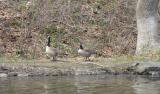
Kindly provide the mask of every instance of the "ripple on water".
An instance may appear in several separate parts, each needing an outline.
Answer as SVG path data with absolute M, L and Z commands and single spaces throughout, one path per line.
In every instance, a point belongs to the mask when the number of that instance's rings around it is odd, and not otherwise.
M 105 93 L 110 94 L 160 94 L 160 80 L 149 78 L 132 76 L 126 75 L 112 76 L 114 75 L 92 75 L 90 76 L 73 76 L 49 77 L 6 77 L 0 78 L 0 84 L 1 82 L 0 89 L 0 94 L 107 94 Z

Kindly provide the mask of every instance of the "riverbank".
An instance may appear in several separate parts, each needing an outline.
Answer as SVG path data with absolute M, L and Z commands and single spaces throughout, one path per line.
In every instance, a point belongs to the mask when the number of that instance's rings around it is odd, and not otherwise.
M 158 62 L 148 62 L 137 61 L 130 59 L 127 60 L 125 59 L 104 58 L 99 58 L 95 59 L 92 61 L 88 61 L 86 62 L 81 58 L 58 59 L 57 61 L 52 61 L 45 59 L 34 60 L 14 59 L 6 59 L 4 57 L 2 61 L 1 59 L 0 68 L 0 77 L 17 76 L 21 77 L 34 76 L 69 76 L 74 75 L 72 76 L 79 75 L 91 75 L 108 74 L 117 75 L 122 74 L 126 74 L 145 75 L 149 75 L 159 77 L 160 73 L 160 63 Z

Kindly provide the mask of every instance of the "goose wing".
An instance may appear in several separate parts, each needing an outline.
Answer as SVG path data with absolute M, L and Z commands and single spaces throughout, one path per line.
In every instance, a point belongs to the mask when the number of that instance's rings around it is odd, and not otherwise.
M 91 54 L 95 54 L 97 53 L 93 50 L 88 49 L 84 49 L 84 51 L 89 53 Z

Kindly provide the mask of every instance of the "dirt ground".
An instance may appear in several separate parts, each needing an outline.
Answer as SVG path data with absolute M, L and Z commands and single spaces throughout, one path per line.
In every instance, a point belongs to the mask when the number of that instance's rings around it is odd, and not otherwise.
M 101 70 L 106 70 L 115 73 L 120 73 L 125 71 L 128 66 L 129 66 L 134 62 L 131 60 L 120 59 L 106 58 L 91 58 L 91 61 L 85 61 L 84 58 L 76 57 L 78 58 L 58 58 L 57 61 L 52 61 L 48 59 L 42 59 L 32 60 L 18 59 L 14 58 L 16 59 L 1 58 L 1 61 L 0 66 L 4 66 L 13 70 L 17 69 L 19 73 L 20 70 L 20 72 L 24 70 L 29 71 L 35 68 L 43 68 L 41 69 L 48 68 L 49 70 L 53 70 L 57 69 L 59 71 L 65 71 L 72 70 L 77 71 L 81 70 L 80 71 L 84 69 L 84 71 L 88 72 L 88 70 L 98 71 Z

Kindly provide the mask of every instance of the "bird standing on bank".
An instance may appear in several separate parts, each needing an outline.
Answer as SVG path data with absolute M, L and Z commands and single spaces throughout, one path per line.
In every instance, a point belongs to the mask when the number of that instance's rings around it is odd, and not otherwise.
M 96 54 L 96 52 L 92 50 L 86 49 L 85 50 L 81 43 L 80 42 L 79 50 L 78 48 L 78 54 L 84 57 L 85 57 L 85 61 L 90 61 L 90 58 L 89 57 L 94 54 Z
M 56 48 L 52 47 L 51 48 L 50 42 L 51 44 L 51 38 L 52 37 L 48 36 L 48 40 L 45 53 L 46 53 L 48 57 L 52 58 L 53 61 L 57 60 L 56 59 L 57 54 L 58 56 L 58 52 Z

